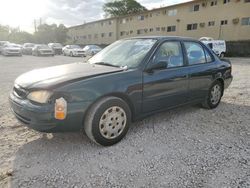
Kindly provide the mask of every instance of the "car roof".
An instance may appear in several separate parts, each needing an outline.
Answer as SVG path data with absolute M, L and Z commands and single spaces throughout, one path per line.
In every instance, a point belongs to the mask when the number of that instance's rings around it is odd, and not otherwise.
M 193 41 L 197 41 L 199 40 L 190 37 L 174 36 L 142 36 L 140 37 L 125 38 L 128 39 L 148 39 L 163 40 L 188 40 Z

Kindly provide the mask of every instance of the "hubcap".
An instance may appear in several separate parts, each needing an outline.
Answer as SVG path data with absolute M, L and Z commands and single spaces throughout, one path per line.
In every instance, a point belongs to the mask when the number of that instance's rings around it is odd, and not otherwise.
M 99 128 L 101 135 L 107 139 L 113 139 L 118 137 L 123 131 L 125 127 L 127 118 L 126 115 L 125 111 L 120 107 L 116 106 L 115 106 L 108 108 L 103 114 L 99 122 Z
M 215 85 L 214 85 L 211 91 L 211 98 L 210 99 L 212 104 L 215 105 L 219 102 L 221 95 L 221 87 L 217 84 Z

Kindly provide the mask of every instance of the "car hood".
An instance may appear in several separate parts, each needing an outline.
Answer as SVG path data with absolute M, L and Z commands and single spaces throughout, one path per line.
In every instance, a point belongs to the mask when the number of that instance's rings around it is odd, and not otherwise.
M 33 70 L 29 72 L 23 74 L 16 79 L 15 84 L 16 84 L 21 87 L 27 89 L 41 88 L 45 89 L 48 88 L 52 88 L 60 84 L 62 84 L 68 82 L 72 82 L 100 75 L 117 72 L 124 71 L 122 70 L 124 69 L 115 67 L 99 65 L 95 65 L 87 63 L 74 63 L 72 64 L 62 65 L 51 67 Z
M 7 47 L 3 49 L 10 50 L 21 50 L 21 48 L 15 47 Z

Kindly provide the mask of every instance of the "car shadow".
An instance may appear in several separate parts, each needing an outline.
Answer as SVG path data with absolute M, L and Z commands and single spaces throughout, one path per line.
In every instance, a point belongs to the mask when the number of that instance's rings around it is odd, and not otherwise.
M 220 142 L 230 145 L 232 140 L 236 142 L 239 136 L 236 125 L 238 120 L 250 123 L 248 118 L 245 113 L 250 111 L 250 106 L 239 105 L 222 102 L 219 107 L 213 110 L 202 109 L 197 106 L 182 107 L 164 112 L 148 117 L 143 120 L 133 123 L 126 137 L 119 143 L 110 147 L 103 147 L 90 142 L 86 135 L 75 133 L 67 133 L 45 134 L 39 138 L 24 145 L 16 152 L 13 164 L 13 175 L 10 181 L 11 187 L 47 187 L 80 186 L 87 185 L 97 187 L 110 187 L 115 181 L 118 185 L 126 181 L 129 186 L 131 177 L 134 183 L 142 186 L 146 182 L 154 181 L 146 178 L 145 172 L 153 172 L 158 165 L 163 166 L 162 173 L 167 176 L 170 172 L 177 175 L 168 181 L 177 181 L 178 175 L 190 169 L 183 165 L 183 159 L 191 154 L 201 152 L 194 146 L 194 142 L 202 147 L 207 147 L 205 139 L 207 143 L 214 142 L 220 137 Z M 148 164 L 155 155 L 159 156 L 152 168 L 150 165 L 143 166 L 144 162 Z M 106 179 L 112 177 L 110 181 L 111 184 L 107 184 Z M 233 128 L 237 132 L 231 132 Z M 197 157 L 203 158 L 203 155 Z M 160 178 L 156 181 L 162 181 Z M 135 175 L 139 172 L 143 173 Z M 100 183 L 104 180 L 104 184 Z

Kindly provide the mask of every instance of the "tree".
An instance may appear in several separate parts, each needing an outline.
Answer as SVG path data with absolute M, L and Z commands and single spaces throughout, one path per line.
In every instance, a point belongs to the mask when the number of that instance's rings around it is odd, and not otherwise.
M 139 13 L 143 11 L 146 11 L 147 9 L 139 3 L 137 1 L 133 0 L 116 0 L 114 1 L 105 3 L 103 7 L 103 12 L 104 10 L 105 14 L 113 17 L 122 16 L 137 13 Z
M 68 29 L 62 24 L 61 24 L 58 26 L 55 24 L 50 25 L 46 24 L 41 24 L 43 25 L 39 25 L 36 32 L 35 31 L 34 35 L 36 42 L 41 43 L 47 43 L 54 42 L 65 43 L 67 39 L 68 36 L 67 35 Z
M 8 40 L 8 38 L 10 30 L 8 26 L 6 26 L 0 25 L 0 41 L 3 40 Z

